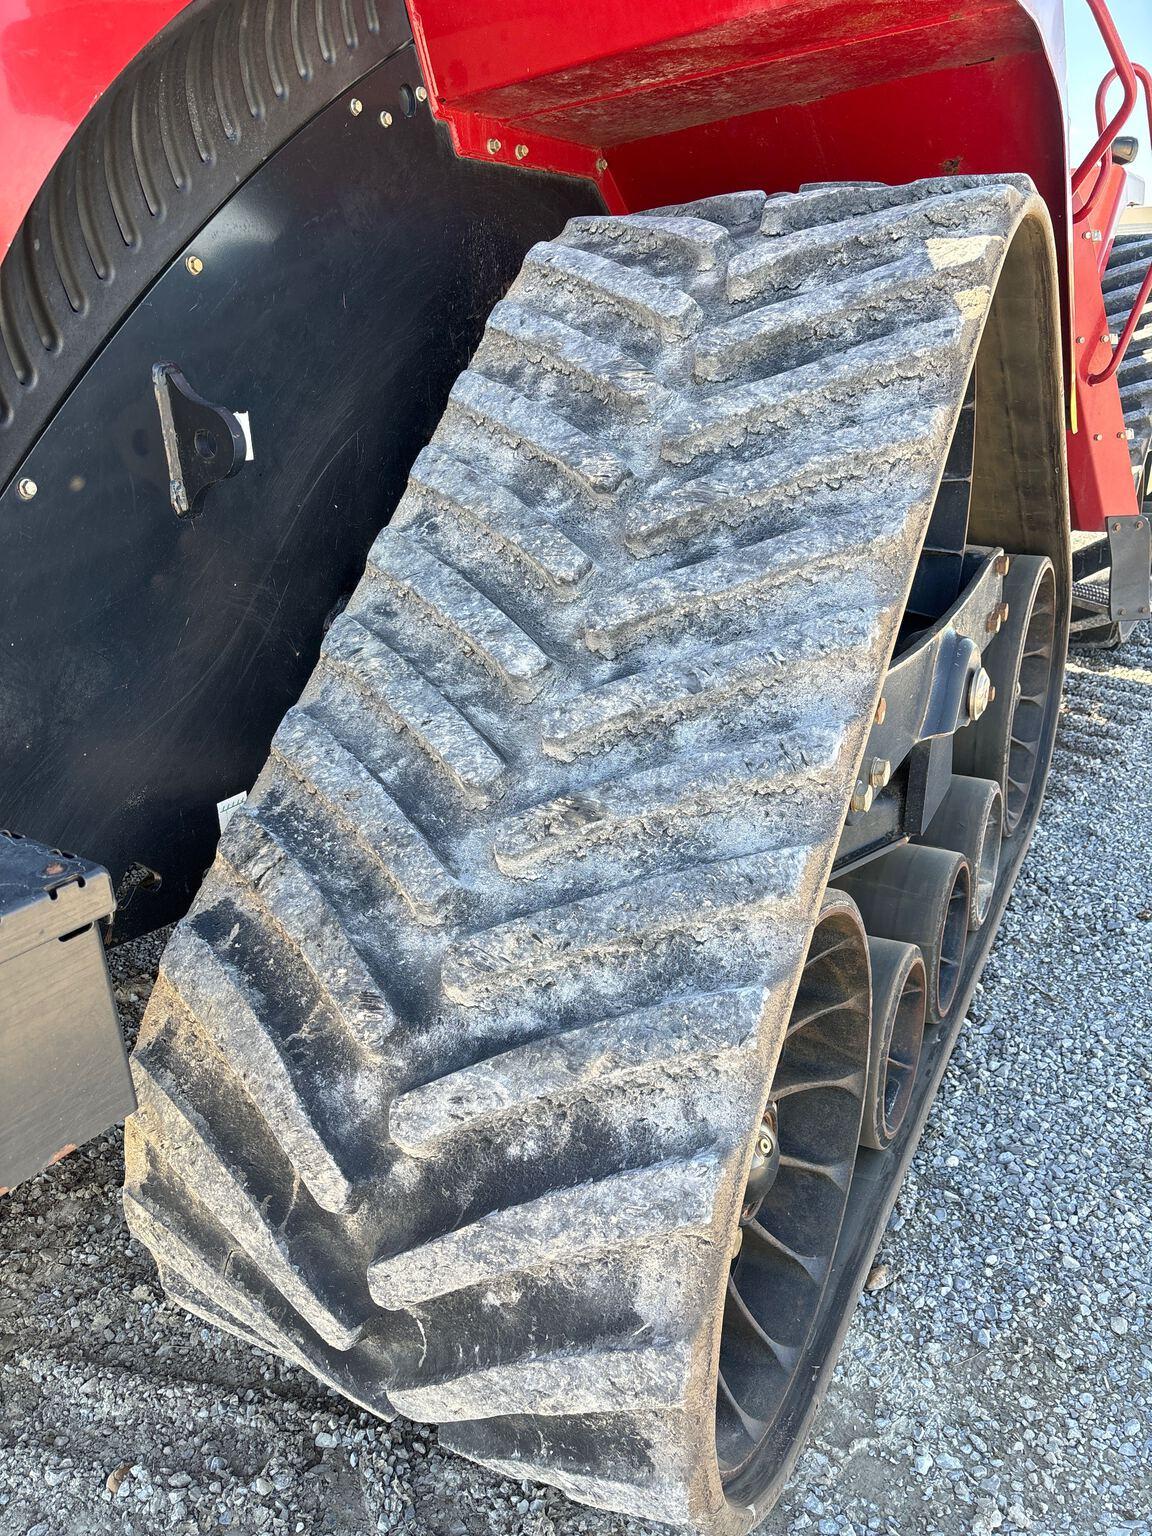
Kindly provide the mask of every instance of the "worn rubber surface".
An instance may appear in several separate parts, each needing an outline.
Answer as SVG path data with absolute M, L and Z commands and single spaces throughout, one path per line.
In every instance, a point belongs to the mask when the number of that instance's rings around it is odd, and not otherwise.
M 1042 210 L 1027 182 L 956 178 L 904 188 L 827 186 L 767 200 L 751 193 L 624 219 L 576 219 L 556 242 L 534 248 L 466 372 L 300 702 L 284 721 L 249 806 L 232 821 L 196 906 L 171 941 L 134 1061 L 141 1108 L 128 1127 L 126 1211 L 174 1296 L 207 1318 L 302 1363 L 368 1408 L 440 1422 L 443 1442 L 490 1466 L 548 1481 L 587 1502 L 717 1531 L 746 1529 L 755 1512 L 727 1505 L 715 1465 L 713 1422 L 719 1318 L 751 1143 L 998 270 L 1018 221 Z

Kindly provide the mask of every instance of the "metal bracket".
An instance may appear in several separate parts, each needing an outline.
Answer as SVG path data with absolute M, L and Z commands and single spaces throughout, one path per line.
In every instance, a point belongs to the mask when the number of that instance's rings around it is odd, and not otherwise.
M 1111 572 L 1109 586 L 1109 617 L 1114 621 L 1147 618 L 1152 610 L 1152 522 L 1147 515 L 1109 518 L 1108 523 L 1108 541 Z
M 890 667 L 864 758 L 866 778 L 861 785 L 882 786 L 920 743 L 947 737 L 980 715 L 990 701 L 989 684 L 981 662 L 983 649 L 1003 623 L 1003 578 L 1007 574 L 1008 558 L 998 549 L 967 558 L 975 567 L 956 602 L 931 628 L 924 631 Z M 932 784 L 947 787 L 947 775 L 935 773 L 925 790 L 924 819 L 930 819 L 934 809 Z
M 246 459 L 248 439 L 235 412 L 209 402 L 193 390 L 179 368 L 173 363 L 156 363 L 151 372 L 158 406 L 169 475 L 171 504 L 178 516 L 191 513 L 210 486 L 238 472 Z

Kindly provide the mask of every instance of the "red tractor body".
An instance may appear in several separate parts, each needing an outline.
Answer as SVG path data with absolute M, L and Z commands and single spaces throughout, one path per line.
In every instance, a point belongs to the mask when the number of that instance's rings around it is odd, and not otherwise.
M 126 1137 L 126 1212 L 174 1295 L 196 1314 L 303 1364 L 362 1406 L 446 1424 L 444 1444 L 597 1505 L 740 1536 L 776 1497 L 825 1384 L 1041 809 L 1069 637 L 1117 644 L 1152 608 L 1152 222 L 1132 220 L 1128 123 L 1152 91 L 1099 0 L 1086 0 L 1113 63 L 1095 100 L 1098 135 L 1079 165 L 1068 151 L 1062 0 L 520 0 L 484 7 L 471 0 L 0 0 L 0 500 L 6 607 L 0 666 L 0 1185 L 12 1186 L 135 1106 Z M 97 927 L 115 905 L 108 943 L 175 924 L 128 1074 Z
M 1138 81 L 1104 5 L 1092 4 L 1124 89 L 1119 111 L 1105 117 L 1105 81 L 1098 106 L 1101 138 L 1080 168 L 1069 166 L 1064 95 L 1063 7 L 1059 0 L 999 0 L 957 12 L 942 0 L 911 7 L 903 0 L 863 7 L 826 0 L 731 0 L 709 5 L 599 1 L 578 8 L 551 0 L 480 14 L 467 0 L 414 0 L 408 10 L 434 113 L 446 123 L 460 155 L 594 180 L 609 210 L 622 213 L 751 185 L 783 191 L 814 180 L 883 180 L 894 184 L 942 174 L 1027 172 L 1050 207 L 1063 271 L 1073 526 L 1100 533 L 1108 515 L 1136 514 L 1125 424 L 1114 377 L 1117 363 L 1098 286 L 1125 198 L 1126 175 L 1108 151 L 1135 108 Z M 82 5 L 5 0 L 0 7 L 0 143 L 19 145 L 0 178 L 0 253 L 7 248 L 44 178 L 93 103 L 182 6 L 169 0 L 120 0 Z M 1131 310 L 1134 325 L 1148 295 Z

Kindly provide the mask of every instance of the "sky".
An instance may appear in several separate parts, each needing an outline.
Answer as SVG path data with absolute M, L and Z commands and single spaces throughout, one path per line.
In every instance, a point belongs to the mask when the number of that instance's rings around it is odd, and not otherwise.
M 1094 106 L 1096 88 L 1112 64 L 1085 0 L 1065 0 L 1065 23 L 1067 43 L 1073 159 L 1078 160 L 1090 148 L 1096 134 Z M 1152 0 L 1110 0 L 1109 8 L 1130 57 L 1152 70 Z M 1152 137 L 1145 103 L 1142 97 L 1122 132 L 1136 135 L 1140 142 L 1140 155 L 1132 167 L 1146 179 L 1148 201 L 1152 202 Z M 1108 102 L 1114 106 L 1120 100 L 1118 84 Z

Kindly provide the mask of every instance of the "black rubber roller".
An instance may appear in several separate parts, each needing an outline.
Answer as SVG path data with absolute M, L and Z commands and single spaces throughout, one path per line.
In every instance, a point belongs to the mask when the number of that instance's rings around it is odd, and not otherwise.
M 971 879 L 969 918 L 969 929 L 977 929 L 987 916 L 995 888 L 1002 845 L 1003 817 L 1003 798 L 998 784 L 991 780 L 954 776 L 949 790 L 922 839 L 928 846 L 947 849 L 962 854 L 969 864 Z
M 918 945 L 924 957 L 926 980 L 926 1017 L 935 1024 L 944 1018 L 955 998 L 967 935 L 970 900 L 970 871 L 964 856 L 944 849 L 906 845 L 894 849 L 836 881 L 837 887 L 853 897 L 859 908 L 869 935 Z
M 926 973 L 922 954 L 915 945 L 874 937 L 868 939 L 872 984 L 872 1028 L 867 1091 L 860 1138 L 862 1145 L 885 1151 L 901 1127 L 910 1102 L 918 1068 L 926 1018 Z
M 1003 836 L 1010 837 L 1022 819 L 1036 776 L 1045 737 L 1045 723 L 1051 702 L 1053 669 L 1059 665 L 1056 650 L 1056 591 L 1053 567 L 1047 557 L 1014 555 L 1002 592 L 1009 612 L 1003 627 L 984 651 L 984 662 L 996 692 L 985 713 L 973 724 L 955 734 L 952 764 L 958 773 L 998 781 L 1004 797 Z

